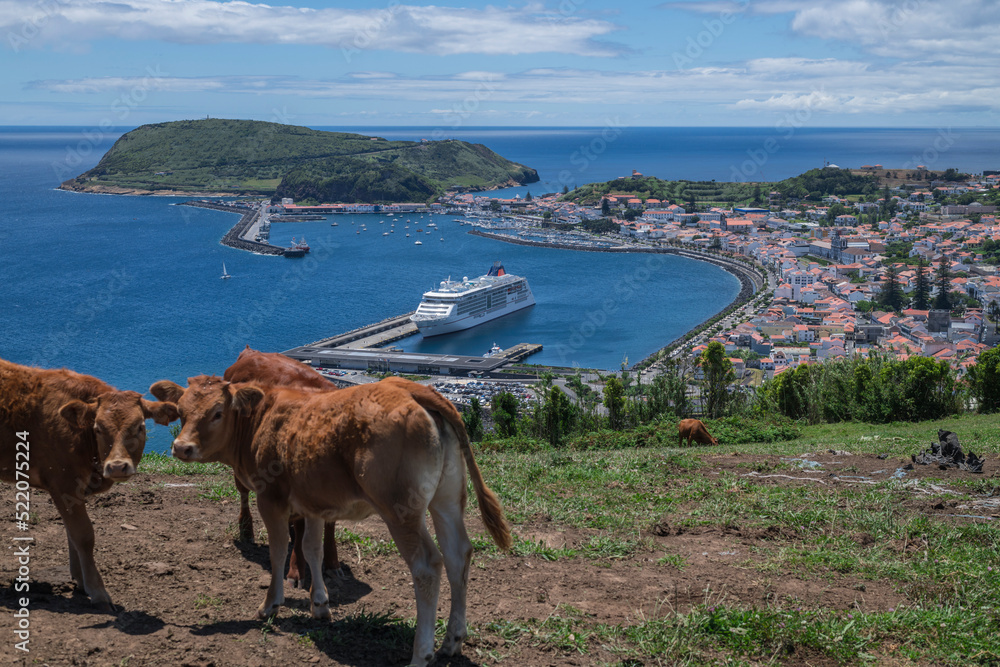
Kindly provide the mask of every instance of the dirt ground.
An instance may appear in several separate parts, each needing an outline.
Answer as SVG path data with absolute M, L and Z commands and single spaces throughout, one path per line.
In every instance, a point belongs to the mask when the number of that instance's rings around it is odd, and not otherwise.
M 234 543 L 236 502 L 204 499 L 192 479 L 141 474 L 88 503 L 97 536 L 96 560 L 118 612 L 98 614 L 71 581 L 64 528 L 46 493 L 32 496 L 39 521 L 32 527 L 30 655 L 13 650 L 11 611 L 17 609 L 11 520 L 0 527 L 0 604 L 5 610 L 0 627 L 0 664 L 234 666 L 305 664 L 328 665 L 403 665 L 408 660 L 413 631 L 390 617 L 414 618 L 414 595 L 408 572 L 398 554 L 341 545 L 341 556 L 354 575 L 331 586 L 332 624 L 309 619 L 307 590 L 286 589 L 286 606 L 269 625 L 253 618 L 269 580 L 267 546 Z M 800 540 L 795 531 L 742 529 L 738 526 L 680 529 L 667 516 L 645 530 L 653 548 L 630 557 L 611 560 L 475 555 L 471 574 L 468 615 L 470 624 L 481 627 L 495 620 L 544 619 L 570 604 L 598 623 L 622 624 L 665 609 L 683 611 L 708 599 L 752 606 L 766 606 L 769 600 L 799 600 L 803 608 L 885 610 L 903 601 L 889 582 L 863 581 L 850 576 L 801 578 L 793 572 L 765 575 L 745 562 Z M 712 456 L 698 474 L 715 475 L 725 470 L 756 478 L 757 483 L 807 485 L 860 484 L 892 475 L 904 462 L 860 455 L 847 457 L 829 452 L 800 458 L 822 464 L 822 470 L 810 471 L 811 463 L 775 466 L 780 457 Z M 512 651 L 495 632 L 470 636 L 462 657 L 438 664 L 463 665 L 493 664 L 490 654 L 497 650 L 512 664 L 528 666 L 615 663 L 620 659 L 600 646 L 590 646 L 586 655 L 559 653 L 521 641 Z M 513 526 L 517 536 L 554 547 L 581 545 L 599 533 L 560 525 L 538 516 L 527 524 Z M 997 507 L 977 508 L 914 494 L 906 504 L 911 511 L 938 515 L 941 520 L 968 521 L 961 514 L 997 516 Z M 375 517 L 346 527 L 356 533 L 388 541 L 385 526 Z M 969 473 L 917 466 L 906 478 L 968 476 Z M 664 554 L 680 554 L 688 562 L 683 571 L 655 563 Z M 0 516 L 13 517 L 13 490 L 5 485 Z M 438 618 L 447 617 L 450 594 L 444 580 Z M 472 535 L 485 534 L 479 517 L 471 514 L 466 519 Z M 829 474 L 839 466 L 850 469 L 838 478 Z

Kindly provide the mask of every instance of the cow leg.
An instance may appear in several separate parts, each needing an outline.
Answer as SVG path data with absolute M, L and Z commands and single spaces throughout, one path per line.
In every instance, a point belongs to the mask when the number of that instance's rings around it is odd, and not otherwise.
M 335 534 L 335 521 L 326 522 L 324 529 L 323 548 L 323 571 L 331 576 L 339 578 L 347 578 L 347 573 L 339 560 Z
M 305 530 L 305 520 L 301 518 L 297 518 L 291 522 L 292 538 L 293 545 L 289 563 L 288 573 L 285 582 L 293 588 L 305 588 L 305 578 L 303 572 L 303 565 L 306 561 L 303 552 L 303 537 Z
M 94 532 L 92 523 L 82 500 L 71 498 L 68 503 L 53 493 L 51 497 L 63 520 L 66 529 L 70 551 L 70 568 L 73 575 L 75 555 L 77 572 L 74 576 L 94 603 L 104 612 L 112 612 L 111 600 L 94 560 L 93 552 L 94 546 Z
M 442 558 L 428 530 L 424 518 L 426 512 L 422 509 L 409 512 L 410 516 L 402 521 L 394 521 L 395 517 L 390 517 L 386 522 L 399 551 L 411 571 L 416 598 L 417 612 L 417 620 L 413 652 L 409 667 L 425 667 L 434 659 L 434 631 L 439 590 Z
M 302 522 L 304 526 L 304 533 L 302 537 L 302 550 L 312 575 L 310 592 L 312 616 L 317 619 L 330 619 L 330 613 L 328 592 L 322 575 L 323 553 L 324 522 L 322 518 L 314 517 L 307 517 Z
M 441 649 L 442 655 L 451 656 L 459 654 L 467 634 L 466 615 L 466 601 L 469 571 L 473 550 L 464 522 L 464 510 L 466 498 L 465 467 L 450 461 L 445 466 L 444 473 L 429 507 L 434 525 L 437 538 L 443 553 L 445 567 L 451 590 L 451 608 L 446 636 Z
M 235 485 L 240 495 L 240 509 L 238 521 L 239 531 L 238 540 L 241 542 L 254 543 L 253 528 L 253 522 L 249 504 L 249 489 L 244 485 L 240 481 L 234 474 Z
M 271 581 L 264 601 L 257 610 L 257 617 L 265 619 L 275 612 L 284 601 L 283 582 L 283 573 L 287 552 L 289 535 L 288 530 L 289 510 L 287 502 L 281 503 L 258 494 L 257 499 L 258 509 L 267 529 L 271 564 Z
M 80 562 L 80 560 L 75 547 L 67 531 L 67 537 L 70 565 L 70 572 L 72 577 L 80 588 L 84 589 L 84 582 Z

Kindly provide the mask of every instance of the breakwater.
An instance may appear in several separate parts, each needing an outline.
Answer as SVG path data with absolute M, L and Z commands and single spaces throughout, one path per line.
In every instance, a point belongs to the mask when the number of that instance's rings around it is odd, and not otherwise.
M 250 227 L 256 223 L 261 214 L 260 208 L 241 207 L 205 201 L 190 201 L 179 204 L 188 206 L 241 214 L 241 218 L 222 238 L 220 242 L 226 246 L 259 254 L 280 256 L 284 254 L 285 249 L 281 247 L 249 240 L 242 237 Z

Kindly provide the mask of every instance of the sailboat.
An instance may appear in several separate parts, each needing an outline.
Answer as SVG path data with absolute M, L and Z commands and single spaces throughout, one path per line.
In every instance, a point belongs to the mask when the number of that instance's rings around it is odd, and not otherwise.
M 224 261 L 222 264 L 223 269 L 222 274 L 220 277 L 222 279 L 228 279 L 232 277 L 227 271 L 226 268 Z

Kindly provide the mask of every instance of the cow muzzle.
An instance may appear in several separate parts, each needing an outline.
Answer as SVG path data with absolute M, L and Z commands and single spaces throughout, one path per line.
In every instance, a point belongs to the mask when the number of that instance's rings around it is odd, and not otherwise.
M 184 462 L 189 462 L 196 461 L 198 455 L 197 448 L 194 444 L 179 443 L 175 441 L 172 446 L 172 452 L 174 457 Z
M 127 459 L 119 459 L 105 462 L 103 473 L 105 478 L 115 481 L 125 481 L 135 474 L 136 469 L 132 461 Z

